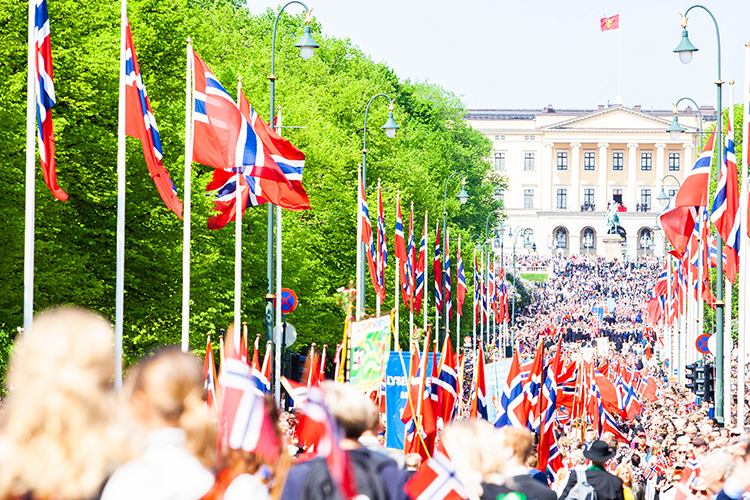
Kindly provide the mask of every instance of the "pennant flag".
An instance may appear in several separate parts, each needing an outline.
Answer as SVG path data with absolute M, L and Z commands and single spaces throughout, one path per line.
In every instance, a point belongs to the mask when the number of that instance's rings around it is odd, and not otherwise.
M 65 202 L 69 196 L 58 186 L 55 159 L 55 143 L 51 109 L 56 104 L 51 53 L 50 25 L 46 0 L 35 0 L 35 49 L 36 71 L 35 89 L 36 97 L 36 110 L 39 156 L 45 183 L 57 199 Z
M 461 254 L 460 241 L 460 236 L 459 238 L 457 256 L 457 273 L 458 277 L 457 290 L 457 314 L 462 317 L 462 307 L 465 301 L 465 296 L 467 292 L 467 287 L 466 283 L 463 263 Z
M 515 348 L 511 365 L 501 398 L 501 408 L 497 419 L 495 423 L 495 427 L 502 427 L 507 425 L 518 428 L 526 428 L 526 423 L 522 411 L 524 397 L 523 386 L 523 376 L 521 370 L 518 349 Z
M 427 213 L 425 213 L 425 218 L 422 237 L 420 243 L 415 271 L 415 285 L 416 287 L 414 299 L 415 314 L 420 314 L 426 275 L 427 245 Z
M 162 162 L 162 148 L 158 129 L 141 75 L 133 42 L 129 20 L 127 20 L 126 29 L 126 44 L 125 81 L 126 121 L 125 134 L 141 141 L 144 154 L 144 158 L 150 174 L 165 205 L 181 219 L 182 215 L 182 203 L 177 196 L 177 190 Z
M 437 385 L 438 391 L 438 406 L 439 410 L 438 417 L 442 419 L 445 425 L 452 420 L 455 414 L 458 391 L 456 359 L 453 353 L 449 336 L 446 334 L 440 361 L 440 367 L 437 379 L 433 381 L 433 385 Z M 433 363 L 436 363 L 434 358 Z
M 726 244 L 726 251 L 727 266 L 724 271 L 728 280 L 734 284 L 739 268 L 740 232 L 741 219 L 739 185 L 731 120 L 727 128 L 723 162 L 713 204 L 711 218 L 720 236 Z
M 435 285 L 435 290 L 436 310 L 442 314 L 443 303 L 442 290 L 442 267 L 440 247 L 440 232 L 439 221 L 436 225 L 436 237 L 434 257 L 433 262 L 433 266 Z
M 367 250 L 365 252 L 371 279 L 376 295 L 381 294 L 378 278 L 378 273 L 376 267 L 376 250 L 373 238 L 369 212 L 367 205 L 365 191 L 360 171 L 359 178 L 359 201 L 362 220 L 361 223 L 362 225 L 361 242 L 365 244 Z
M 562 368 L 561 353 L 562 334 L 558 340 L 556 353 L 551 364 L 546 367 L 541 393 L 541 415 L 540 434 L 538 448 L 538 470 L 545 471 L 549 468 L 554 475 L 563 467 L 562 456 L 558 448 L 553 429 L 557 404 L 557 377 Z
M 406 279 L 407 277 L 407 294 L 410 299 L 409 307 L 412 312 L 414 312 L 416 287 L 416 252 L 414 236 L 414 231 L 413 202 L 412 204 L 410 214 L 409 234 L 407 252 Z
M 602 32 L 610 30 L 619 29 L 619 14 L 609 17 L 602 18 L 600 21 L 600 27 Z
M 474 389 L 471 402 L 470 413 L 470 418 L 480 418 L 488 420 L 488 401 L 485 382 L 484 355 L 480 342 L 479 350 L 475 351 L 477 354 L 477 360 L 474 375 Z
M 385 267 L 387 267 L 387 245 L 382 198 L 382 194 L 379 180 L 378 187 L 378 243 L 377 276 L 379 287 L 379 293 L 382 302 L 386 296 L 385 285 Z
M 210 335 L 207 335 L 207 345 L 203 371 L 204 385 L 204 389 L 206 390 L 207 394 L 206 404 L 216 410 L 218 410 L 216 396 L 216 371 L 214 361 Z
M 400 193 L 397 196 L 397 202 L 396 225 L 394 239 L 394 253 L 399 262 L 399 269 L 396 271 L 400 273 L 402 297 L 404 305 L 409 306 L 409 284 L 407 275 L 408 259 L 406 248 L 400 202 Z
M 690 238 L 697 219 L 697 215 L 695 207 L 674 207 L 674 197 L 669 201 L 663 212 L 659 216 L 659 220 L 667 238 L 674 248 L 670 253 L 680 260 L 683 257 L 690 241 Z
M 446 228 L 445 239 L 445 298 L 446 310 L 449 321 L 452 316 L 451 284 L 450 260 L 449 247 L 449 230 L 450 229 Z
M 714 151 L 715 134 L 710 134 L 705 146 L 694 166 L 686 175 L 681 186 L 676 194 L 674 198 L 674 207 L 693 207 L 700 206 L 705 207 L 708 203 L 708 185 L 711 169 L 711 163 Z

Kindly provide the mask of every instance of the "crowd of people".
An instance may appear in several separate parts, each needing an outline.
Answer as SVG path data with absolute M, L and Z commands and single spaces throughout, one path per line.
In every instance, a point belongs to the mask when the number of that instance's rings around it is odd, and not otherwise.
M 365 500 L 442 500 L 449 497 L 441 488 L 424 488 L 425 476 L 436 471 L 419 455 L 383 447 L 381 412 L 369 398 L 347 384 L 326 382 L 320 387 L 324 405 L 338 428 L 337 447 L 346 455 L 347 478 L 340 478 L 331 455 L 316 447 L 317 456 L 302 443 L 299 411 L 281 411 L 270 396 L 265 399 L 265 413 L 272 418 L 273 454 L 254 452 L 220 434 L 222 415 L 207 396 L 208 381 L 198 357 L 167 347 L 132 366 L 120 393 L 113 390 L 112 327 L 107 321 L 87 311 L 65 307 L 37 315 L 32 331 L 19 338 L 6 381 L 10 393 L 2 403 L 0 431 L 0 499 L 113 500 L 136 498 L 160 500 L 270 500 Z M 721 427 L 691 393 L 669 378 L 647 351 L 655 341 L 643 317 L 643 303 L 658 274 L 658 261 L 646 258 L 626 265 L 588 256 L 536 258 L 522 265 L 549 265 L 551 276 L 534 291 L 535 302 L 518 312 L 515 339 L 530 358 L 540 338 L 548 337 L 551 350 L 559 339 L 566 354 L 589 344 L 594 338 L 608 337 L 611 351 L 647 366 L 658 384 L 659 398 L 643 400 L 641 412 L 630 420 L 617 419 L 621 434 L 606 432 L 599 436 L 593 425 L 579 419 L 554 423 L 554 434 L 563 467 L 554 473 L 537 469 L 537 437 L 525 428 L 495 427 L 488 421 L 464 417 L 444 425 L 435 453 L 448 458 L 456 497 L 472 500 L 592 500 L 639 500 L 740 500 L 750 486 L 750 427 Z M 472 352 L 466 352 L 465 388 L 471 386 Z M 500 349 L 489 348 L 490 357 L 500 357 Z

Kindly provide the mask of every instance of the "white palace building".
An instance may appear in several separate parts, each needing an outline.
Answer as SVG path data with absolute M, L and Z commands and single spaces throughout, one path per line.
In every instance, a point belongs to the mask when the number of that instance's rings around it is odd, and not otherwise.
M 622 248 L 624 256 L 631 258 L 637 255 L 662 255 L 664 251 L 663 231 L 654 231 L 657 216 L 664 207 L 657 198 L 662 189 L 670 196 L 676 192 L 687 170 L 691 168 L 699 151 L 699 115 L 696 109 L 686 108 L 678 113 L 679 124 L 687 131 L 673 141 L 666 130 L 673 123 L 673 110 L 645 110 L 638 106 L 630 108 L 621 105 L 601 106 L 594 110 L 574 109 L 555 109 L 550 105 L 542 109 L 470 109 L 466 120 L 493 142 L 494 165 L 508 180 L 508 189 L 497 194 L 503 200 L 506 216 L 505 227 L 516 231 L 517 227 L 531 229 L 537 253 L 593 254 L 604 255 L 602 237 L 606 235 L 605 213 L 609 202 L 619 202 L 620 235 L 624 237 Z M 705 125 L 716 120 L 716 109 L 706 106 L 701 109 Z M 516 252 L 527 253 L 522 248 L 523 238 L 519 238 Z

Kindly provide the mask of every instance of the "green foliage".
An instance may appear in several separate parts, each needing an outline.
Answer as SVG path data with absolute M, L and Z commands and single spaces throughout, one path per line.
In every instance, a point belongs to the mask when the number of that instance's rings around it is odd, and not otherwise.
M 454 170 L 465 174 L 471 199 L 459 206 L 457 176 L 448 187 L 447 213 L 452 239 L 463 236 L 466 275 L 472 275 L 469 235 L 482 228 L 488 213 L 499 206 L 492 196 L 497 186 L 489 180 L 491 143 L 464 122 L 465 107 L 456 96 L 431 83 L 402 80 L 383 64 L 376 64 L 349 41 L 326 36 L 314 22 L 312 34 L 321 47 L 310 61 L 303 61 L 293 46 L 303 32 L 303 15 L 283 15 L 279 18 L 275 49 L 276 103 L 283 108 L 283 124 L 306 128 L 285 130 L 285 135 L 307 155 L 304 183 L 311 201 L 311 211 L 283 213 L 283 284 L 297 292 L 301 306 L 287 318 L 300 332 L 294 348 L 301 351 L 312 342 L 334 345 L 340 340 L 344 316 L 333 295 L 355 277 L 356 201 L 357 164 L 361 162 L 364 109 L 371 96 L 384 92 L 394 98 L 396 120 L 402 128 L 394 140 L 387 139 L 378 128 L 387 118 L 387 100 L 375 100 L 368 115 L 367 174 L 369 188 L 382 181 L 390 255 L 392 259 L 396 195 L 400 190 L 406 226 L 410 204 L 414 202 L 416 234 L 420 234 L 426 209 L 433 240 L 435 220 L 442 219 L 444 182 Z M 119 2 L 91 5 L 75 0 L 53 0 L 49 5 L 57 105 L 53 110 L 59 184 L 71 197 L 66 203 L 55 201 L 37 174 L 36 211 L 35 311 L 60 304 L 77 304 L 114 319 L 116 204 L 116 160 L 119 48 Z M 191 36 L 194 48 L 232 95 L 239 74 L 245 94 L 261 116 L 268 119 L 272 29 L 276 12 L 252 15 L 236 0 L 130 0 L 128 10 L 139 63 L 161 135 L 165 163 L 182 198 L 183 190 L 186 39 Z M 182 221 L 164 207 L 148 174 L 139 141 L 127 139 L 127 168 L 124 348 L 127 364 L 161 345 L 178 343 L 180 334 L 182 271 Z M 0 202 L 5 224 L 0 241 L 0 324 L 22 324 L 24 198 L 27 11 L 23 2 L 0 0 L 0 126 L 0 180 L 6 188 Z M 208 231 L 205 220 L 213 214 L 213 200 L 204 192 L 212 169 L 193 163 L 192 180 L 191 349 L 202 353 L 206 334 L 214 335 L 232 320 L 233 301 L 234 230 Z M 262 334 L 266 287 L 266 206 L 249 210 L 243 222 L 242 314 L 251 335 Z M 395 267 L 390 261 L 385 280 L 393 284 Z M 383 309 L 395 305 L 391 284 Z M 371 213 L 375 213 L 375 191 L 368 190 Z M 408 331 L 408 315 L 401 314 L 401 331 Z M 375 304 L 368 277 L 368 307 Z
M 540 283 L 546 281 L 549 276 L 545 273 L 519 273 L 521 278 L 531 281 Z

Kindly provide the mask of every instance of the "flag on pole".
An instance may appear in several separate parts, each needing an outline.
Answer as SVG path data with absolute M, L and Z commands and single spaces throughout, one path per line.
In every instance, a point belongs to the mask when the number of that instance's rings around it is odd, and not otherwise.
M 387 248 L 386 235 L 382 197 L 382 193 L 379 179 L 378 184 L 378 245 L 377 276 L 381 301 L 385 299 L 386 294 L 385 289 L 385 267 L 387 267 Z
M 445 241 L 446 245 L 445 246 L 445 298 L 446 310 L 449 321 L 452 316 L 451 282 L 450 262 L 449 245 L 449 230 L 450 229 L 446 228 Z
M 56 98 L 54 86 L 51 52 L 50 25 L 46 0 L 35 0 L 35 49 L 36 71 L 35 89 L 36 95 L 36 110 L 38 133 L 39 158 L 46 185 L 57 199 L 65 202 L 69 196 L 58 186 L 55 159 L 55 143 L 51 109 L 56 103 Z
M 480 303 L 481 299 L 480 297 L 481 291 L 481 278 L 480 280 L 481 271 L 477 259 L 476 250 L 475 248 L 474 257 L 474 277 L 473 281 L 474 285 L 474 312 L 475 324 L 479 324 L 481 316 L 481 307 Z
M 410 311 L 414 311 L 416 287 L 415 279 L 416 263 L 416 252 L 414 236 L 414 223 L 413 202 L 412 204 L 410 214 L 409 235 L 408 239 L 407 256 L 406 276 L 408 281 L 407 289 L 410 300 Z
M 477 358 L 474 376 L 474 389 L 471 402 L 470 411 L 470 418 L 480 418 L 488 420 L 488 401 L 485 382 L 484 355 L 480 344 L 477 352 Z
M 216 371 L 214 361 L 210 335 L 207 335 L 207 342 L 203 373 L 204 383 L 204 388 L 207 394 L 206 405 L 218 411 L 216 396 Z
M 462 317 L 462 309 L 467 291 L 467 287 L 466 283 L 460 244 L 460 236 L 459 238 L 457 256 L 457 299 L 457 314 Z
M 439 221 L 436 225 L 436 237 L 434 257 L 433 262 L 433 266 L 435 285 L 435 290 L 436 310 L 440 313 L 442 313 L 443 302 L 442 291 L 442 268 L 440 246 L 440 232 Z
M 704 207 L 708 205 L 708 185 L 711 169 L 711 164 L 713 156 L 715 139 L 715 134 L 710 134 L 706 144 L 693 167 L 686 175 L 680 188 L 674 197 L 674 207 L 693 207 L 700 206 Z
M 445 454 L 437 451 L 433 455 L 403 487 L 410 500 L 467 500 L 469 496 L 464 486 L 458 478 L 456 468 Z
M 373 238 L 369 212 L 367 205 L 365 191 L 360 171 L 359 178 L 359 202 L 360 206 L 362 231 L 361 236 L 361 242 L 365 244 L 366 248 L 366 256 L 372 282 L 376 295 L 380 294 L 379 283 L 377 278 L 376 259 L 376 250 Z
M 415 271 L 415 285 L 414 306 L 416 314 L 420 314 L 426 275 L 427 245 L 427 213 L 425 213 L 425 218 L 422 237 L 420 243 Z
M 408 257 L 406 248 L 400 202 L 400 192 L 397 196 L 397 206 L 396 223 L 394 239 L 394 253 L 399 262 L 399 269 L 396 271 L 400 273 L 402 298 L 405 306 L 409 306 L 409 285 L 407 273 L 408 261 Z M 396 296 L 395 300 L 399 299 Z
M 453 353 L 449 335 L 446 335 L 440 360 L 440 366 L 437 378 L 433 381 L 433 385 L 436 385 L 438 390 L 438 417 L 442 419 L 444 425 L 448 423 L 455 415 L 456 405 L 458 394 L 457 369 L 455 357 Z M 433 363 L 436 363 L 436 359 L 433 359 Z
M 727 265 L 724 270 L 727 278 L 730 282 L 734 283 L 739 270 L 740 230 L 741 217 L 740 206 L 739 184 L 734 146 L 734 137 L 731 116 L 726 131 L 725 152 L 713 204 L 711 218 L 719 234 L 726 244 L 725 251 Z M 731 102 L 729 109 L 733 109 Z
M 159 133 L 139 67 L 133 42 L 129 20 L 126 20 L 126 73 L 125 78 L 126 98 L 126 122 L 125 131 L 127 136 L 136 138 L 141 141 L 146 164 L 150 174 L 165 205 L 181 219 L 182 215 L 182 203 L 178 198 L 176 188 L 162 162 L 162 148 Z
M 600 21 L 600 27 L 602 32 L 610 30 L 619 29 L 619 14 L 609 17 L 602 18 Z

